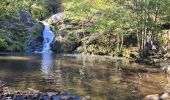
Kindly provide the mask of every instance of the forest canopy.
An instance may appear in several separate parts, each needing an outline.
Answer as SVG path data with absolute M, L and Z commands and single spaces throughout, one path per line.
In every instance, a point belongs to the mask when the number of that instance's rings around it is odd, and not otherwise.
M 162 34 L 161 26 L 164 24 L 169 23 L 170 19 L 170 1 L 168 0 L 92 0 L 94 1 L 88 0 L 65 0 L 64 5 L 64 10 L 66 15 L 66 19 L 79 23 L 82 27 L 81 28 L 81 33 L 79 30 L 76 34 L 80 35 L 83 34 L 83 37 L 89 37 L 85 42 L 87 42 L 84 48 L 86 52 L 92 52 L 98 54 L 104 54 L 119 55 L 123 53 L 121 52 L 128 53 L 127 48 L 131 45 L 136 45 L 138 48 L 141 56 L 147 55 L 149 51 L 148 52 L 147 41 L 149 41 L 153 43 L 157 50 L 159 49 L 163 49 L 162 46 L 167 44 L 167 38 L 163 32 Z M 92 39 L 90 38 L 95 37 L 96 42 L 94 42 L 94 38 Z M 93 41 L 94 43 L 90 43 Z
M 17 19 L 19 14 L 21 10 L 26 10 L 30 12 L 34 19 L 39 21 L 46 20 L 51 16 L 64 11 L 64 17 L 62 25 L 52 23 L 53 30 L 58 37 L 58 29 L 62 30 L 65 35 L 66 36 L 62 36 L 62 40 L 60 41 L 65 52 L 72 52 L 74 51 L 88 53 L 100 54 L 116 56 L 124 56 L 129 57 L 131 51 L 130 47 L 137 47 L 140 57 L 144 57 L 150 54 L 157 53 L 161 51 L 162 53 L 166 51 L 168 42 L 166 32 L 162 31 L 164 26 L 169 25 L 170 19 L 170 0 L 5 0 L 1 0 L 0 9 L 0 21 L 13 21 Z M 9 43 L 6 43 L 6 38 L 1 38 L 0 46 L 1 44 L 3 49 L 7 47 Z M 1 34 L 5 31 L 2 27 L 1 29 Z

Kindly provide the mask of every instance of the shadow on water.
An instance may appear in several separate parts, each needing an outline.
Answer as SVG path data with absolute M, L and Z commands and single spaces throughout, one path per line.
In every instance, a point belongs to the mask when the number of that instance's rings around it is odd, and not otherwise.
M 168 80 L 167 76 L 162 73 L 156 68 L 150 68 L 147 66 L 134 63 L 129 63 L 128 59 L 116 59 L 109 57 L 94 56 L 84 55 L 74 55 L 64 54 L 60 55 L 49 53 L 41 53 L 43 54 L 29 55 L 0 55 L 0 80 L 7 81 L 9 86 L 10 87 L 19 90 L 23 90 L 28 88 L 32 88 L 37 89 L 41 91 L 63 91 L 72 93 L 81 96 L 90 96 L 94 100 L 129 100 L 140 99 L 144 96 L 148 94 L 162 93 L 166 88 L 170 86 Z

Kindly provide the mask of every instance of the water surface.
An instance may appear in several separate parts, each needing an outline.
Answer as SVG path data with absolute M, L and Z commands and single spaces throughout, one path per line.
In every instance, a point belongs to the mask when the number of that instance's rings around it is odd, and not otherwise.
M 90 96 L 94 100 L 129 100 L 140 99 L 144 96 L 148 94 L 162 93 L 170 86 L 168 81 L 169 77 L 158 70 L 160 69 L 154 68 L 150 68 L 151 66 L 142 65 L 130 62 L 129 60 L 120 58 L 116 59 L 108 57 L 95 56 L 85 55 L 53 54 L 47 53 L 37 54 L 32 55 L 22 54 L 1 54 L 0 59 L 0 80 L 6 81 L 8 82 L 8 86 L 14 89 L 19 90 L 24 90 L 30 88 L 37 89 L 41 91 L 62 91 L 69 92 L 76 95 L 83 96 Z

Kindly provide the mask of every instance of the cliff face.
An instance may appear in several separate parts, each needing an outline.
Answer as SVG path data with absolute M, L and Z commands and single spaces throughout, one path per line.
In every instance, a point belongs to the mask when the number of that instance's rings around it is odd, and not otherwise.
M 0 13 L 1 11 L 0 20 L 0 52 L 25 52 L 25 51 L 29 52 L 40 51 L 42 47 L 42 43 L 43 39 L 42 36 L 43 28 L 43 24 L 37 21 L 40 20 L 44 20 L 48 18 L 50 16 L 59 12 L 63 12 L 63 8 L 61 4 L 63 3 L 63 0 L 45 0 L 47 1 L 41 0 L 37 1 L 31 0 L 24 1 L 20 0 L 18 1 L 12 0 L 8 0 L 3 2 L 0 4 Z M 55 44 L 57 43 L 55 42 L 54 42 Z
M 33 51 L 30 49 L 35 49 L 35 47 L 39 47 L 36 45 L 39 44 L 39 46 L 42 39 L 41 40 L 41 35 L 43 28 L 42 24 L 39 23 L 33 19 L 31 14 L 27 11 L 23 10 L 18 14 L 11 14 L 11 15 L 6 17 L 6 19 L 0 21 L 0 51 L 13 51 L 17 52 L 22 51 Z

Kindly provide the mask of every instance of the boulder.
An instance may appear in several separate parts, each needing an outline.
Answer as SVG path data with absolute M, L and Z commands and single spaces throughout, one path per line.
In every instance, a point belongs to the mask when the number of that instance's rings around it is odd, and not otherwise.
M 27 32 L 29 35 L 28 34 L 27 47 L 27 52 L 41 51 L 43 38 L 42 35 L 44 26 L 43 28 L 43 24 L 39 23 L 35 23 L 37 24 L 33 24 L 35 25 L 29 28 L 27 28 Z
M 146 100 L 160 100 L 159 95 L 158 94 L 154 94 L 152 95 L 148 95 L 143 99 Z
M 166 53 L 164 56 L 164 58 L 170 58 L 170 53 Z
M 91 97 L 89 96 L 84 96 L 84 98 L 83 96 L 81 100 L 91 100 Z
M 167 93 L 162 94 L 160 97 L 161 100 L 170 100 L 170 93 L 166 92 Z
M 162 67 L 161 66 L 161 70 L 166 73 L 169 74 L 170 74 L 170 65 L 166 65 Z
M 62 53 L 63 52 L 61 44 L 58 40 L 55 40 L 51 45 L 51 47 L 52 51 L 58 53 Z
M 1 88 L 7 84 L 6 82 L 0 80 L 0 88 Z
M 63 23 L 64 16 L 64 12 L 60 12 L 60 13 L 55 14 L 48 19 L 48 23 L 52 24 Z

